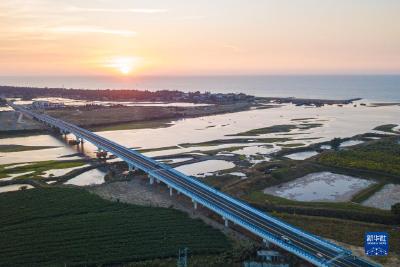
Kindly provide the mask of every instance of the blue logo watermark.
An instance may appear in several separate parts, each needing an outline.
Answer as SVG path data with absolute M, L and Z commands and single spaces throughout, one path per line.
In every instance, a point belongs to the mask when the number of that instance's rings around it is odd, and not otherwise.
M 389 238 L 388 233 L 384 232 L 367 232 L 365 235 L 364 248 L 365 246 L 365 254 L 369 256 L 387 256 L 389 251 Z

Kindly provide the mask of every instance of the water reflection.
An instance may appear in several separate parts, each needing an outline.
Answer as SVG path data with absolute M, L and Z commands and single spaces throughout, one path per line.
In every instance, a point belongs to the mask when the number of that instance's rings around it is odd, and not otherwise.
M 397 203 L 400 203 L 400 185 L 396 184 L 386 184 L 381 190 L 377 192 L 365 201 L 364 200 L 363 205 L 382 209 L 389 210 L 391 209 L 391 206 Z
M 329 172 L 321 172 L 319 173 L 314 173 L 277 186 L 270 187 L 265 189 L 264 193 L 299 201 L 329 201 L 333 202 L 344 201 L 349 201 L 354 194 L 375 182 L 371 181 L 344 175 L 337 174 Z
M 235 167 L 235 165 L 231 162 L 226 161 L 222 160 L 207 160 L 205 161 L 199 162 L 180 166 L 175 168 L 177 170 L 187 175 L 192 176 L 201 176 L 205 173 L 209 174 L 218 171 L 228 169 Z
M 304 160 L 308 158 L 312 157 L 319 154 L 315 151 L 303 151 L 305 152 L 300 152 L 294 153 L 287 155 L 284 156 L 286 157 L 295 160 Z

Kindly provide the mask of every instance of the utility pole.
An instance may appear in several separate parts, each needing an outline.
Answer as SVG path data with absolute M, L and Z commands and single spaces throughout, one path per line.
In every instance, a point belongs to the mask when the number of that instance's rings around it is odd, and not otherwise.
M 188 248 L 183 248 L 185 249 L 179 249 L 178 256 L 178 258 L 177 267 L 187 267 L 187 254 Z

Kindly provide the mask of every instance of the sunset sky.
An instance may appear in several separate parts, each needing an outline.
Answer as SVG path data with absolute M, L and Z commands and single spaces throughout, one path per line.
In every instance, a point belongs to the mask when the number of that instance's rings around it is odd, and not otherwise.
M 156 75 L 241 74 L 376 73 L 400 73 L 400 0 L 217 0 L 213 1 L 193 0 L 84 0 L 0 0 L 0 75 Z

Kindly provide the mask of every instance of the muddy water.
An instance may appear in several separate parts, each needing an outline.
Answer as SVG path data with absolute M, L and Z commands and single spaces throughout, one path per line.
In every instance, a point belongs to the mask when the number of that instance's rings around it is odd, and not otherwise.
M 306 123 L 323 123 L 322 127 L 305 130 L 296 129 L 292 131 L 290 136 L 283 133 L 273 133 L 256 136 L 262 138 L 292 138 L 299 139 L 310 138 L 306 140 L 293 140 L 286 143 L 296 142 L 307 145 L 316 142 L 327 141 L 335 137 L 348 137 L 367 132 L 379 125 L 386 124 L 400 124 L 400 106 L 369 107 L 348 105 L 343 107 L 333 106 L 327 106 L 319 108 L 299 107 L 289 104 L 274 108 L 254 110 L 196 118 L 184 119 L 176 121 L 170 127 L 155 129 L 141 129 L 99 132 L 98 134 L 128 147 L 140 147 L 144 149 L 157 148 L 171 146 L 176 146 L 183 143 L 191 143 L 204 142 L 212 140 L 237 138 L 229 135 L 246 131 L 257 128 L 261 128 L 281 124 L 298 124 L 303 123 L 297 119 L 308 118 Z M 49 135 L 37 135 L 39 136 L 21 137 L 0 139 L 0 144 L 37 145 L 60 146 L 56 148 L 42 150 L 6 153 L 0 153 L 0 164 L 32 162 L 32 161 L 76 159 L 80 157 L 64 157 L 78 152 L 77 147 L 65 146 L 62 140 Z M 144 153 L 149 156 L 156 156 L 173 154 L 177 153 L 215 149 L 234 146 L 250 147 L 248 144 L 238 144 L 233 143 L 216 146 L 180 148 Z M 267 154 L 273 151 L 253 143 L 251 148 L 245 148 L 234 153 L 249 155 L 254 154 Z M 83 149 L 92 156 L 96 148 L 92 145 L 86 142 Z M 281 149 L 275 143 L 274 149 Z
M 400 203 L 400 185 L 396 184 L 386 184 L 381 190 L 377 192 L 368 199 L 367 200 L 363 202 L 363 205 L 382 209 L 389 210 L 391 209 L 391 206 L 397 203 Z
M 319 154 L 318 152 L 312 151 L 305 151 L 303 152 L 299 152 L 290 154 L 285 156 L 286 157 L 295 160 L 304 160 L 308 158 L 312 157 Z
M 73 154 L 78 152 L 74 147 L 66 145 L 64 140 L 56 138 L 50 135 L 35 135 L 37 136 L 21 137 L 0 139 L 0 145 L 13 145 L 38 146 L 55 146 L 56 148 L 37 150 L 16 152 L 2 153 L 0 151 L 0 164 L 21 163 L 42 161 L 51 160 L 66 160 L 77 159 L 80 157 L 62 157 L 64 156 Z
M 319 173 L 314 173 L 277 186 L 270 187 L 265 189 L 264 193 L 273 195 L 293 200 L 302 201 L 325 201 L 332 202 L 349 201 L 354 194 L 374 183 L 371 181 L 344 175 L 336 174 L 328 172 L 321 172 Z
M 256 110 L 196 118 L 187 119 L 176 121 L 171 127 L 159 129 L 144 129 L 104 132 L 99 134 L 103 136 L 119 142 L 124 145 L 130 147 L 140 146 L 143 148 L 153 148 L 171 146 L 176 146 L 177 144 L 203 142 L 212 140 L 237 138 L 228 135 L 264 127 L 281 124 L 294 124 L 299 123 L 291 119 L 308 118 L 316 118 L 312 120 L 308 120 L 309 123 L 321 123 L 325 126 L 306 130 L 294 130 L 295 138 L 321 138 L 312 140 L 304 140 L 298 141 L 306 144 L 330 140 L 334 137 L 347 137 L 367 132 L 379 125 L 390 123 L 400 124 L 400 116 L 396 116 L 400 110 L 400 106 L 374 107 L 354 107 L 351 105 L 343 107 L 331 106 L 316 108 L 297 107 L 293 105 L 286 105 L 279 108 Z M 282 133 L 273 133 L 259 136 L 260 137 L 292 137 L 282 135 Z M 211 125 L 216 127 L 206 127 Z
M 176 168 L 175 169 L 187 175 L 194 176 L 204 176 L 201 174 L 209 174 L 222 170 L 229 169 L 234 167 L 236 166 L 232 163 L 227 161 L 221 160 L 207 160 L 205 161 L 183 165 Z

